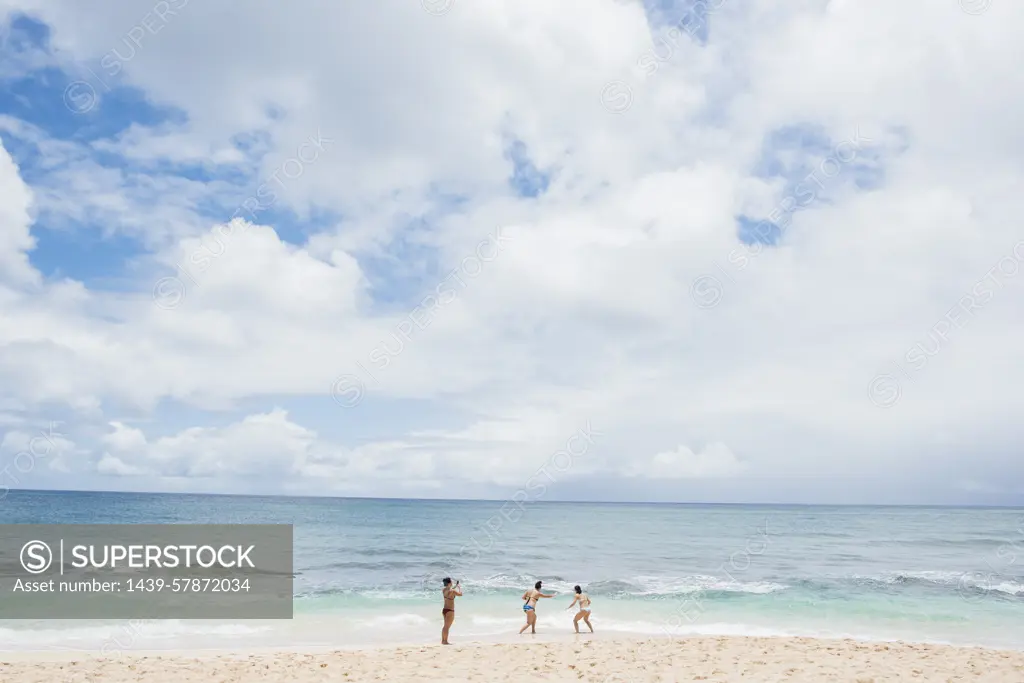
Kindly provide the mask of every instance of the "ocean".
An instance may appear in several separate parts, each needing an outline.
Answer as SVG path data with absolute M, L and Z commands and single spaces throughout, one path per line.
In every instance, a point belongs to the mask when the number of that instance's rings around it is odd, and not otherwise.
M 630 637 L 697 634 L 834 636 L 879 640 L 909 640 L 1024 649 L 1024 510 L 980 508 L 642 504 L 531 502 L 520 509 L 510 502 L 304 498 L 158 494 L 11 491 L 0 504 L 0 523 L 286 523 L 294 525 L 294 619 L 279 621 L 190 621 L 186 620 L 58 621 L 7 620 L 0 623 L 0 650 L 228 649 L 276 647 L 350 647 L 375 644 L 438 642 L 443 576 L 461 580 L 465 595 L 459 599 L 451 641 L 515 639 L 523 620 L 520 595 L 538 579 L 558 595 L 538 606 L 538 638 L 572 634 L 572 612 L 566 612 L 574 584 L 581 584 L 594 601 L 592 622 L 599 635 Z

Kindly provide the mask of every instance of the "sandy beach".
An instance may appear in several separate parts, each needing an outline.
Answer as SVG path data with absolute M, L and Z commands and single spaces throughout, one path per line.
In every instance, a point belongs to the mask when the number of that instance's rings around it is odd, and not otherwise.
M 709 637 L 677 639 L 609 640 L 586 636 L 563 642 L 476 643 L 450 646 L 426 645 L 352 651 L 304 652 L 129 654 L 116 658 L 61 653 L 2 655 L 0 680 L 12 683 L 73 683 L 79 681 L 177 683 L 238 683 L 256 680 L 303 683 L 318 681 L 523 681 L 527 680 L 624 682 L 671 681 L 823 683 L 833 681 L 848 683 L 877 683 L 888 681 L 1018 683 L 1024 679 L 1024 652 L 925 644 L 884 643 L 796 638 Z

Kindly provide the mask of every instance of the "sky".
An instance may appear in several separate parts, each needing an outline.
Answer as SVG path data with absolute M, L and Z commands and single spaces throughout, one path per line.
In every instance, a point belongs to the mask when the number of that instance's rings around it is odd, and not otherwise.
M 442 498 L 716 502 L 1024 505 L 1021 341 L 1024 331 L 1024 78 L 1024 4 L 999 0 L 706 0 L 438 0 L 335 3 L 204 0 L 110 0 L 98 6 L 69 0 L 0 0 L 0 495 L 17 488 Z

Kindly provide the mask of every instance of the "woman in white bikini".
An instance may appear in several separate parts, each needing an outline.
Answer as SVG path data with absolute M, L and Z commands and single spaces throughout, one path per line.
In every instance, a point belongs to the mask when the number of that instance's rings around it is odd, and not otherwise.
M 582 619 L 593 634 L 594 630 L 589 620 L 591 613 L 591 601 L 588 595 L 582 592 L 580 585 L 574 587 L 575 593 L 574 600 L 567 609 L 569 609 L 578 604 L 578 612 L 574 618 L 573 622 L 576 633 L 580 633 L 578 623 Z

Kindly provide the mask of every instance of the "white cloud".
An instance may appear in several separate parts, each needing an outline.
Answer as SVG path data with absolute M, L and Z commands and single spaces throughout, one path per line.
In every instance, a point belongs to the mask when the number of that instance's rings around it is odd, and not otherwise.
M 5 283 L 21 285 L 38 281 L 38 276 L 29 265 L 25 252 L 34 246 L 34 241 L 30 234 L 31 215 L 30 214 L 32 199 L 30 191 L 21 179 L 17 165 L 0 143 L 0 285 Z
M 146 473 L 141 468 L 129 465 L 125 463 L 120 459 L 105 452 L 96 465 L 96 471 L 101 474 L 105 475 L 126 476 L 134 476 Z
M 245 491 L 248 486 L 270 486 L 277 492 L 288 491 L 290 486 L 314 493 L 359 493 L 361 488 L 382 480 L 401 486 L 411 483 L 427 489 L 437 486 L 430 479 L 435 473 L 433 455 L 412 444 L 397 442 L 377 442 L 360 448 L 348 449 L 320 438 L 317 433 L 292 421 L 285 410 L 276 409 L 271 412 L 251 415 L 223 427 L 189 428 L 172 435 L 150 438 L 141 430 L 114 421 L 99 441 L 104 449 L 94 468 L 101 474 L 122 477 L 142 477 L 150 481 L 233 481 L 232 491 Z
M 52 423 L 46 427 L 31 431 L 16 429 L 7 431 L 0 440 L 0 454 L 8 461 L 2 472 L 0 486 L 18 485 L 48 472 L 54 472 L 61 476 L 71 472 L 70 463 L 81 460 L 89 455 L 89 451 L 78 447 L 76 443 L 58 431 L 58 425 Z M 18 426 L 25 426 L 23 421 L 11 421 Z
M 628 476 L 655 479 L 680 479 L 729 477 L 739 475 L 744 469 L 744 465 L 723 443 L 709 444 L 705 449 L 698 453 L 683 445 L 678 446 L 676 450 L 658 453 L 646 461 L 635 462 L 623 473 Z
M 266 414 L 252 415 L 239 422 L 223 428 L 191 428 L 172 436 L 162 437 L 150 442 L 142 431 L 116 422 L 111 423 L 112 432 L 102 438 L 109 450 L 99 464 L 99 468 L 123 475 L 152 474 L 169 477 L 206 477 L 248 475 L 287 476 L 300 470 L 316 440 L 316 434 L 289 421 L 286 411 L 276 410 Z
M 440 18 L 394 1 L 296 12 L 276 5 L 245 13 L 219 11 L 219 2 L 187 3 L 113 77 L 186 116 L 91 144 L 48 139 L 38 127 L 4 118 L 4 134 L 29 141 L 47 163 L 33 170 L 31 194 L 5 151 L 0 158 L 0 401 L 11 414 L 73 410 L 85 455 L 71 469 L 187 488 L 188 476 L 225 490 L 271 481 L 292 490 L 461 495 L 522 484 L 587 419 L 608 437 L 563 483 L 633 471 L 638 487 L 649 479 L 715 476 L 725 499 L 784 498 L 790 490 L 765 478 L 827 478 L 819 490 L 875 500 L 879 484 L 849 484 L 868 473 L 922 500 L 988 492 L 958 490 L 955 481 L 1024 481 L 1008 445 L 1019 443 L 1021 276 L 994 273 L 991 293 L 959 327 L 935 325 L 1021 241 L 1024 91 L 1014 70 L 1023 57 L 1024 6 L 997 2 L 983 16 L 964 15 L 954 3 L 723 3 L 710 20 L 707 46 L 679 38 L 668 62 L 646 77 L 636 62 L 654 47 L 639 3 L 494 1 L 461 5 Z M 833 144 L 860 133 L 871 140 L 788 225 L 782 244 L 735 264 L 737 214 L 763 218 L 784 200 L 786 182 L 758 174 L 767 140 L 781 128 L 821 131 Z M 132 270 L 127 293 L 67 281 L 43 281 L 27 265 L 33 205 L 68 229 L 89 221 L 140 238 L 155 252 Z M 50 23 L 60 60 L 100 60 L 140 18 L 137 5 L 121 0 L 95 8 L 63 0 L 19 3 Z M 295 209 L 297 224 L 271 211 L 223 225 L 317 131 L 336 141 L 281 190 L 275 209 Z M 549 190 L 536 201 L 513 196 L 504 145 L 522 139 L 535 165 L 552 173 Z M 465 282 L 422 330 L 405 317 L 454 268 Z M 461 264 L 499 224 L 509 245 L 472 278 Z M 198 161 L 209 175 L 253 164 L 255 178 L 201 181 L 177 175 L 166 164 Z M 346 411 L 329 400 L 330 386 L 340 374 L 358 375 L 365 397 Z M 185 297 L 168 311 L 153 304 L 153 287 L 178 266 Z M 616 78 L 631 84 L 632 107 L 616 115 L 601 106 L 601 89 Z M 896 405 L 874 406 L 868 384 L 881 372 L 900 382 Z M 721 283 L 721 301 L 708 309 L 695 305 L 691 285 L 705 273 Z M 922 368 L 909 367 L 905 353 L 944 328 L 940 351 Z M 784 152 L 787 164 L 817 167 L 829 151 L 796 147 Z M 385 369 L 369 358 L 403 328 L 410 333 Z M 667 444 L 720 443 L 731 450 L 658 452 Z M 132 168 L 99 168 L 95 150 L 133 159 Z M 315 231 L 301 247 L 282 240 L 297 228 Z M 108 96 L 89 116 L 109 116 L 117 105 Z M 246 36 L 225 52 L 220 35 Z M 307 225 L 311 207 L 331 219 Z M 635 465 L 633 453 L 660 453 Z

